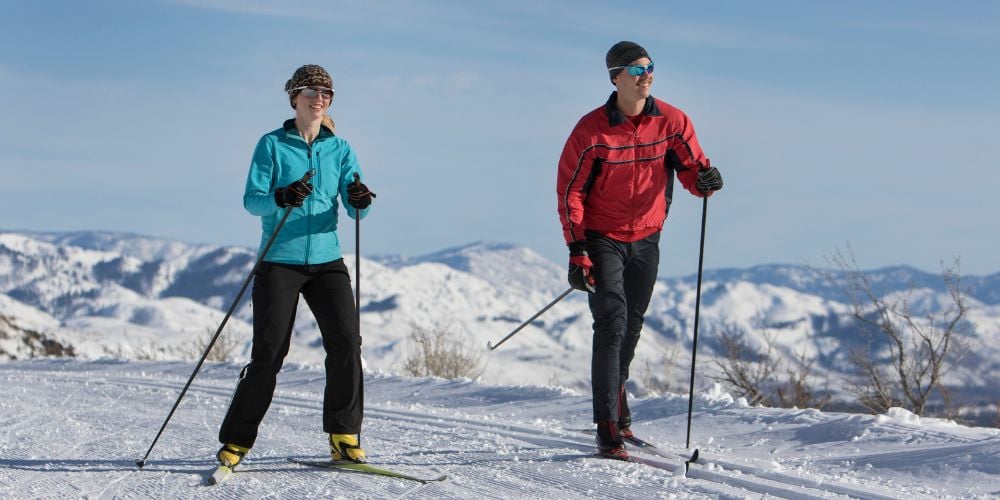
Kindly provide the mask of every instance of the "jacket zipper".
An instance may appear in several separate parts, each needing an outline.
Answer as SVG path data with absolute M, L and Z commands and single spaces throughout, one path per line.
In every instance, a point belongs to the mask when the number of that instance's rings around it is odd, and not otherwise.
M 311 200 L 304 204 L 306 215 L 306 221 L 307 225 L 306 230 L 306 236 L 305 257 L 304 262 L 306 265 L 310 265 L 311 237 L 311 227 L 312 203 Z M 306 144 L 307 148 L 307 172 L 313 170 L 313 150 L 312 145 L 307 142 Z

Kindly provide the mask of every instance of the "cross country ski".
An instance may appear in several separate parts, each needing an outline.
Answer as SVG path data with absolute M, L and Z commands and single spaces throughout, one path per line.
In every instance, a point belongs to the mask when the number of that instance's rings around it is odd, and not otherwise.
M 403 473 L 386 468 L 365 463 L 361 463 L 348 461 L 333 461 L 311 460 L 288 458 L 290 462 L 308 466 L 370 474 L 401 479 L 415 481 L 422 483 L 437 482 L 446 480 L 447 476 L 442 474 L 434 477 L 422 477 Z

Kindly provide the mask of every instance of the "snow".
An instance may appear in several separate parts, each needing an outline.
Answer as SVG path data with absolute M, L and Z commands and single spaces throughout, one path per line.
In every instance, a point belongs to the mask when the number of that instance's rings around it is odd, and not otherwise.
M 0 314 L 9 317 L 15 325 L 24 328 L 40 330 L 53 329 L 59 326 L 60 322 L 49 314 L 15 300 L 5 295 L 0 294 Z
M 362 326 L 367 379 L 364 442 L 373 462 L 420 475 L 448 474 L 448 482 L 428 485 L 303 467 L 287 462 L 288 457 L 319 459 L 325 452 L 320 427 L 323 355 L 314 318 L 301 302 L 289 357 L 273 404 L 247 465 L 229 482 L 213 489 L 202 485 L 212 466 L 218 428 L 248 350 L 251 328 L 246 300 L 229 321 L 225 332 L 236 344 L 232 364 L 207 363 L 142 470 L 133 465 L 145 452 L 253 263 L 255 249 L 185 244 L 140 236 L 109 233 L 0 233 L 0 352 L 16 360 L 42 355 L 48 339 L 72 348 L 77 360 L 0 361 L 0 498 L 224 497 L 589 498 L 787 497 L 956 498 L 1000 496 L 1000 430 L 960 426 L 952 421 L 920 417 L 897 407 L 877 416 L 751 406 L 705 376 L 714 358 L 710 335 L 725 325 L 775 334 L 778 349 L 790 358 L 804 351 L 828 380 L 842 377 L 843 339 L 851 330 L 839 322 L 849 306 L 839 293 L 806 269 L 774 265 L 742 270 L 705 271 L 701 314 L 705 349 L 700 352 L 692 439 L 703 460 L 684 477 L 679 458 L 654 458 L 673 465 L 673 471 L 594 458 L 592 437 L 578 430 L 590 427 L 589 375 L 591 320 L 584 295 L 572 294 L 496 351 L 485 351 L 486 341 L 496 342 L 565 289 L 564 268 L 522 247 L 499 243 L 476 243 L 411 259 L 403 257 L 362 258 Z M 646 394 L 643 369 L 685 395 L 695 292 L 694 277 L 658 280 L 630 382 L 637 434 L 677 454 L 685 451 L 687 396 Z M 997 278 L 970 278 L 969 317 L 975 324 L 974 349 L 950 376 L 953 386 L 986 403 L 969 411 L 991 411 L 1000 372 Z M 453 330 L 470 349 L 483 349 L 483 372 L 474 381 L 399 377 L 413 326 Z M 887 270 L 878 281 L 892 297 L 906 296 L 920 312 L 937 311 L 949 304 L 945 290 L 924 285 L 929 277 L 903 268 Z M 353 255 L 344 258 L 353 275 Z
M 409 378 L 374 372 L 366 373 L 366 411 L 362 441 L 372 463 L 419 475 L 447 474 L 447 481 L 427 484 L 308 467 L 290 463 L 288 457 L 321 459 L 326 451 L 320 423 L 324 376 L 321 368 L 289 363 L 282 372 L 274 401 L 246 463 L 229 481 L 215 487 L 204 484 L 213 467 L 217 432 L 241 367 L 235 364 L 206 363 L 141 470 L 134 463 L 143 456 L 194 367 L 193 362 L 36 359 L 0 363 L 0 498 L 263 498 L 351 497 L 356 498 L 735 498 L 758 497 L 825 498 L 984 498 L 1000 496 L 1000 430 L 959 426 L 950 421 L 919 417 L 899 408 L 878 416 L 751 407 L 714 384 L 695 396 L 692 440 L 702 457 L 685 478 L 680 459 L 656 459 L 679 467 L 673 472 L 645 465 L 594 458 L 592 437 L 578 430 L 590 427 L 590 397 L 559 387 L 484 384 L 476 381 Z M 682 453 L 686 435 L 687 397 L 675 395 L 632 399 L 635 433 L 671 452 Z

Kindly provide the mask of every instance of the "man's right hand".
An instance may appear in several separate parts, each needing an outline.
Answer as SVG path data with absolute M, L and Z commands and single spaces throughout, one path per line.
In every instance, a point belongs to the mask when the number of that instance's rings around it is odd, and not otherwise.
M 313 185 L 304 178 L 296 181 L 287 186 L 276 189 L 274 194 L 276 203 L 280 208 L 293 207 L 301 207 L 305 199 L 313 190 Z
M 713 167 L 698 172 L 698 177 L 696 181 L 696 189 L 704 195 L 707 195 L 723 188 L 723 181 L 720 173 L 717 168 Z
M 573 288 L 591 293 L 595 293 L 595 280 L 591 272 L 593 265 L 586 250 L 584 241 L 577 241 L 569 244 L 570 256 L 568 276 L 568 282 Z

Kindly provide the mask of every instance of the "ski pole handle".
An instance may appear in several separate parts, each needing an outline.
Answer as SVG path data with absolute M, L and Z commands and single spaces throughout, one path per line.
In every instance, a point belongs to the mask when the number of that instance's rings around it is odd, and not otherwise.
M 487 346 L 489 350 L 494 350 L 521 330 L 557 303 L 559 302 L 572 292 L 576 288 L 570 287 L 555 299 L 515 329 L 495 345 L 489 340 Z
M 354 181 L 351 185 L 354 186 L 361 186 L 360 175 L 356 171 L 353 175 Z M 368 192 L 371 196 L 373 198 L 377 198 L 376 194 L 369 189 Z

